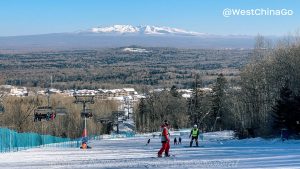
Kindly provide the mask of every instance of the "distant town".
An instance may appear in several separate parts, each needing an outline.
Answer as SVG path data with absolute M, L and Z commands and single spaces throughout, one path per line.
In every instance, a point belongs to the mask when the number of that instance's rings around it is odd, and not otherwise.
M 26 87 L 20 87 L 9 85 L 0 85 L 0 95 L 3 96 L 9 96 L 24 97 L 29 96 L 46 95 L 48 89 L 51 94 L 56 94 L 66 96 L 73 96 L 74 94 L 85 95 L 94 95 L 96 99 L 107 100 L 118 100 L 120 101 L 125 99 L 123 98 L 127 98 L 134 101 L 137 101 L 142 98 L 146 98 L 146 93 L 140 94 L 133 88 L 108 89 L 102 89 L 90 90 L 86 89 L 76 90 L 72 89 L 66 90 L 61 90 L 53 88 L 46 89 L 32 90 Z M 193 92 L 193 89 L 177 89 L 176 91 L 181 94 L 182 98 L 190 98 Z M 157 92 L 161 92 L 165 90 L 169 91 L 171 89 L 167 88 L 163 89 L 159 88 L 151 90 L 150 89 L 149 93 Z M 210 88 L 205 87 L 207 88 L 202 88 L 198 89 L 206 92 L 210 92 L 213 90 Z

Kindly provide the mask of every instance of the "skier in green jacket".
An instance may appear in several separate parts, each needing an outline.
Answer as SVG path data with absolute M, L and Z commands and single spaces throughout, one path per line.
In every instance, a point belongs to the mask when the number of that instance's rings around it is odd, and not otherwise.
M 196 143 L 197 148 L 199 146 L 198 143 L 199 129 L 198 129 L 196 124 L 195 124 L 193 129 L 191 131 L 189 138 L 193 137 L 192 138 L 190 142 L 190 147 L 192 147 L 193 141 L 194 139 Z

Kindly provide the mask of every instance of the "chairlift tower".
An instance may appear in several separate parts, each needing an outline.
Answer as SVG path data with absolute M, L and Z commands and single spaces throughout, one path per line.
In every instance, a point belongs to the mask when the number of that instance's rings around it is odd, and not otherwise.
M 101 118 L 97 118 L 97 123 L 101 123 L 102 125 L 106 125 L 107 128 L 106 129 L 105 133 L 110 134 L 111 131 L 113 126 L 113 120 L 112 122 L 111 117 L 101 117 L 103 118 L 99 117 Z
M 112 110 L 111 115 L 110 117 L 106 117 L 98 118 L 97 121 L 98 123 L 111 125 L 112 127 L 115 126 L 116 126 L 116 133 L 119 134 L 119 124 L 123 122 L 124 121 L 118 119 L 121 117 L 124 117 L 125 115 L 125 111 L 113 111 Z
M 5 94 L 1 94 L 0 97 L 0 115 L 4 113 L 5 109 L 4 111 L 3 99 L 5 96 Z
M 129 111 L 132 110 L 133 112 L 133 106 L 132 102 L 129 97 L 125 97 L 124 101 L 125 105 L 124 103 L 124 109 L 127 109 L 127 119 L 131 118 L 130 117 L 130 113 L 131 114 L 133 113 Z
M 86 108 L 87 104 L 94 104 L 94 96 L 96 95 L 90 94 L 79 94 L 75 92 L 74 93 L 73 95 L 75 99 L 74 103 L 77 104 L 81 104 L 83 105 L 83 109 L 81 113 L 81 117 L 84 118 L 84 128 L 82 136 L 82 147 L 80 148 L 84 149 L 88 148 L 87 144 L 88 140 L 87 135 L 87 118 L 89 118 L 93 116 L 91 109 L 88 109 Z
M 112 113 L 114 124 L 115 126 L 116 124 L 117 130 L 117 134 L 119 134 L 119 117 L 123 117 L 125 115 L 125 111 L 113 111 Z M 122 120 L 121 122 L 123 122 Z

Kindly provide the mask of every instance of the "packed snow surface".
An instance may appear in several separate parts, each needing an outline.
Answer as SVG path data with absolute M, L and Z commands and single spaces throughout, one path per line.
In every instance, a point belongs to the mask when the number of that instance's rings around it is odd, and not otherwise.
M 260 138 L 240 140 L 236 140 L 232 138 L 232 132 L 228 131 L 223 132 L 207 133 L 202 136 L 203 140 L 200 140 L 200 147 L 188 147 L 189 141 L 188 134 L 189 130 L 172 133 L 171 143 L 171 149 L 170 153 L 175 156 L 169 157 L 157 158 L 156 155 L 161 145 L 157 132 L 153 139 L 153 134 L 145 134 L 130 138 L 114 138 L 106 135 L 105 139 L 91 141 L 89 145 L 94 148 L 86 150 L 82 150 L 77 148 L 53 148 L 49 147 L 43 148 L 36 148 L 23 151 L 6 153 L 0 154 L 0 168 L 3 169 L 24 168 L 22 169 L 41 168 L 45 169 L 54 168 L 68 168 L 72 169 L 79 168 L 109 168 L 113 169 L 134 168 L 143 168 L 147 169 L 156 168 L 162 169 L 169 168 L 174 168 L 178 169 L 189 168 L 197 169 L 202 168 L 291 168 L 300 168 L 300 141 L 292 140 L 282 142 L 278 139 L 266 140 Z M 181 145 L 173 145 L 173 139 L 180 136 L 183 138 Z M 151 141 L 147 146 L 146 142 L 150 137 Z

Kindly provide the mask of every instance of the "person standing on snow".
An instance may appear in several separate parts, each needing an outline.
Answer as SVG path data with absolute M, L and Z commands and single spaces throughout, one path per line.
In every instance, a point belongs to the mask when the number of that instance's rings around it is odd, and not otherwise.
M 162 153 L 165 152 L 165 157 L 169 157 L 170 156 L 169 154 L 170 144 L 170 140 L 169 135 L 170 137 L 169 130 L 169 124 L 167 120 L 165 120 L 163 125 L 161 127 L 162 130 L 161 137 L 162 146 L 158 153 L 158 157 L 162 157 Z
M 193 129 L 192 129 L 189 137 L 190 139 L 192 135 L 192 138 L 190 142 L 190 147 L 192 147 L 193 141 L 194 139 L 196 143 L 197 148 L 199 146 L 198 143 L 199 129 L 198 129 L 196 124 L 195 124 Z
M 146 146 L 150 144 L 150 137 L 147 142 Z
M 179 144 L 177 142 L 177 138 L 175 136 L 174 141 L 174 145 L 175 145 Z
M 181 143 L 182 140 L 180 136 L 178 140 L 179 141 L 178 144 L 182 144 Z

